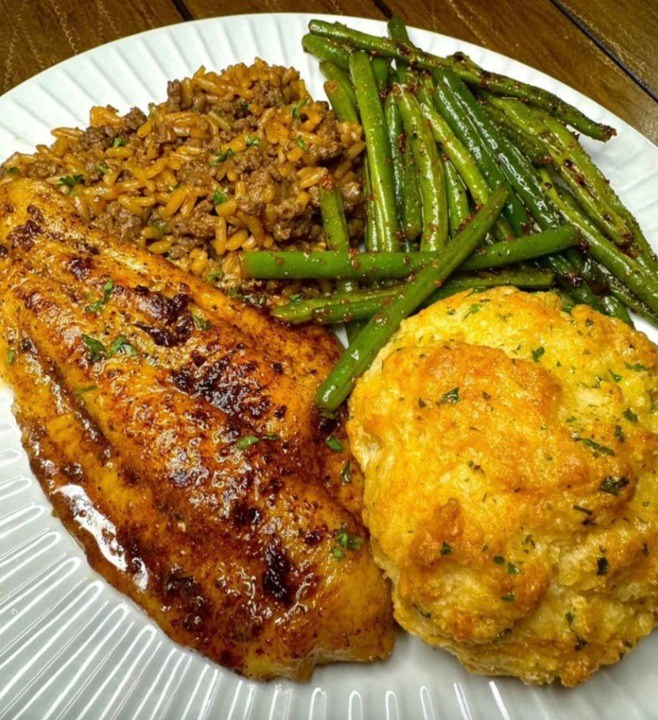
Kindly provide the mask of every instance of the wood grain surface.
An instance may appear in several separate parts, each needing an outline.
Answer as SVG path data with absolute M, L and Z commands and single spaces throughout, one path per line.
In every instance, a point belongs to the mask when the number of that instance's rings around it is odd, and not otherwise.
M 42 70 L 83 51 L 121 37 L 164 25 L 180 22 L 182 18 L 172 0 L 81 0 L 0 0 L 0 45 L 4 50 L 0 66 L 0 92 L 4 92 Z
M 592 0 L 555 0 L 560 8 L 629 73 L 653 95 L 654 99 L 658 99 L 658 53 L 656 49 L 656 34 L 658 30 L 658 3 L 654 0 L 623 0 L 623 2 L 592 2 Z
M 0 65 L 0 92 L 4 92 L 40 71 L 75 54 L 109 41 L 155 27 L 197 18 L 255 12 L 297 11 L 354 15 L 383 19 L 393 13 L 398 14 L 411 25 L 457 37 L 505 54 L 552 75 L 591 97 L 620 116 L 658 144 L 658 58 L 654 50 L 654 30 L 658 25 L 658 4 L 639 0 L 604 0 L 594 3 L 589 0 L 453 0 L 433 0 L 411 3 L 406 0 L 261 0 L 90 0 L 0 0 L 0 45 L 5 49 Z

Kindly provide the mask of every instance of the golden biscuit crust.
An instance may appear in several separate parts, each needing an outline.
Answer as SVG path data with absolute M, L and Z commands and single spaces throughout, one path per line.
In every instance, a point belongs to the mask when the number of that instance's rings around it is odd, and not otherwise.
M 365 518 L 371 533 L 376 560 L 393 581 L 396 620 L 427 642 L 451 650 L 471 671 L 517 676 L 530 684 L 560 680 L 569 687 L 586 679 L 600 666 L 615 662 L 655 627 L 658 608 L 658 373 L 658 352 L 645 336 L 582 305 L 567 314 L 553 293 L 529 295 L 508 287 L 480 293 L 462 292 L 406 321 L 358 384 L 351 398 L 348 431 L 354 452 L 366 475 Z

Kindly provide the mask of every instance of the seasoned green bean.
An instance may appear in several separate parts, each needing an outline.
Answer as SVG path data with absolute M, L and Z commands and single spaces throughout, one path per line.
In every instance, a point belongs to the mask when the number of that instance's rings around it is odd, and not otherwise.
M 320 71 L 327 80 L 336 82 L 343 88 L 344 92 L 348 95 L 350 100 L 355 108 L 357 104 L 356 95 L 349 76 L 343 69 L 331 61 L 321 61 L 319 64 Z
M 368 149 L 368 165 L 373 196 L 376 209 L 375 218 L 377 225 L 379 246 L 382 251 L 389 252 L 399 249 L 398 228 L 391 154 L 384 116 L 373 73 L 370 59 L 366 53 L 354 52 L 350 57 L 350 71 L 355 88 L 359 112 Z
M 470 151 L 481 172 L 487 179 L 489 185 L 500 184 L 508 190 L 508 200 L 503 213 L 516 235 L 524 235 L 530 225 L 529 217 L 523 205 L 512 189 L 499 164 L 497 159 L 486 143 L 482 141 L 472 120 L 458 101 L 449 85 L 448 80 L 451 76 L 450 71 L 443 70 L 435 72 L 435 88 L 433 97 L 436 109 L 443 117 L 460 140 Z
M 469 203 L 466 189 L 453 164 L 448 159 L 444 163 L 446 186 L 446 191 L 448 202 L 448 211 L 450 226 L 450 233 L 453 238 L 456 235 L 462 225 L 470 215 Z
M 346 122 L 359 123 L 358 115 L 355 107 L 341 85 L 335 81 L 325 81 L 324 86 L 325 92 L 332 108 L 339 122 Z
M 302 39 L 302 45 L 305 51 L 313 55 L 319 59 L 331 61 L 344 70 L 349 70 L 349 57 L 352 49 L 346 48 L 344 44 L 314 35 L 310 34 L 305 34 Z
M 419 186 L 421 195 L 423 228 L 421 235 L 421 251 L 435 251 L 446 244 L 448 239 L 448 214 L 444 172 L 436 144 L 422 115 L 421 110 L 412 93 L 403 86 L 397 85 L 392 88 L 396 102 L 418 171 Z
M 389 288 L 382 288 L 335 294 L 286 304 L 272 311 L 273 316 L 292 325 L 311 321 L 321 324 L 331 324 L 369 318 L 381 311 L 382 307 L 399 295 L 407 284 L 403 283 Z M 528 269 L 526 270 L 511 270 L 493 273 L 480 273 L 471 275 L 455 274 L 420 305 L 423 307 L 467 289 L 481 289 L 508 285 L 531 290 L 544 290 L 552 287 L 555 277 L 553 273 L 546 270 Z
M 340 279 L 373 280 L 392 278 L 404 278 L 428 265 L 435 253 L 405 253 L 401 252 L 385 253 L 345 253 L 322 251 L 311 252 L 287 251 L 270 252 L 259 251 L 245 253 L 242 258 L 242 268 L 245 278 L 266 279 Z M 577 243 L 580 237 L 578 231 L 570 225 L 565 225 L 560 228 L 520 238 L 512 242 L 498 242 L 483 248 L 463 262 L 463 270 L 478 270 L 495 268 L 543 256 L 549 253 L 556 253 Z

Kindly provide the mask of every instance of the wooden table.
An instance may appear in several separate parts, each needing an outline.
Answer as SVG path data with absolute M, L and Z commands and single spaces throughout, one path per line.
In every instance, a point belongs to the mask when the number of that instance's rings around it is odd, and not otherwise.
M 164 25 L 213 16 L 260 12 L 297 11 L 354 15 L 383 19 L 395 13 L 409 24 L 467 40 L 518 59 L 569 84 L 612 110 L 658 145 L 658 56 L 654 47 L 654 34 L 658 24 L 658 3 L 641 0 L 599 0 L 425 0 L 307 0 L 303 2 L 287 0 L 117 0 L 1 0 L 0 47 L 4 47 L 0 79 L 0 92 L 6 91 L 40 71 L 75 54 L 114 39 Z

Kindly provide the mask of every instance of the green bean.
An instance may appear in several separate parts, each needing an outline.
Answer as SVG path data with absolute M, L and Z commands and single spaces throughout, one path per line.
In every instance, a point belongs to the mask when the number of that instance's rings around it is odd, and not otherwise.
M 422 231 L 422 204 L 419 183 L 418 170 L 413 155 L 410 144 L 405 142 L 404 163 L 405 163 L 404 184 L 405 191 L 403 201 L 403 216 L 404 220 L 403 229 L 406 237 L 408 241 L 412 241 L 419 237 Z
M 597 207 L 604 216 L 604 220 L 609 217 L 619 237 L 632 242 L 637 254 L 638 262 L 647 269 L 655 272 L 658 268 L 655 252 L 644 235 L 636 220 L 617 195 L 604 175 L 578 141 L 578 138 L 561 123 L 553 118 L 544 114 L 542 118 L 546 126 L 560 142 L 571 162 L 567 164 L 569 169 L 580 173 L 577 178 L 578 186 L 582 187 L 583 177 L 587 182 L 597 200 Z
M 392 278 L 405 278 L 426 266 L 434 258 L 434 253 L 372 252 L 350 254 L 326 251 L 305 252 L 295 251 L 259 251 L 243 253 L 242 261 L 243 277 L 258 279 L 339 279 L 372 280 Z M 579 239 L 579 232 L 569 224 L 559 228 L 530 236 L 519 238 L 513 242 L 498 242 L 483 248 L 463 262 L 463 270 L 478 270 L 499 267 L 535 258 L 573 246 Z
M 325 231 L 327 246 L 331 251 L 349 252 L 350 244 L 347 223 L 341 194 L 334 182 L 329 183 L 325 182 L 320 184 L 319 191 L 319 202 L 323 225 Z
M 432 262 L 424 268 L 406 286 L 397 297 L 372 318 L 336 364 L 319 388 L 315 400 L 316 405 L 323 411 L 331 412 L 337 409 L 351 391 L 357 378 L 367 369 L 379 351 L 386 343 L 404 318 L 419 306 L 443 281 L 447 279 L 482 240 L 495 221 L 505 202 L 507 191 L 503 188 L 497 188 L 492 194 L 488 202 L 471 220 L 461 233 L 449 244 L 436 253 Z
M 501 133 L 529 159 L 533 165 L 540 167 L 551 164 L 553 160 L 544 145 L 534 137 L 525 133 L 514 123 L 509 118 L 505 112 L 490 102 L 486 102 L 483 106 L 484 110 L 489 116 L 492 122 L 499 126 Z M 489 93 L 483 92 L 479 95 L 484 98 L 490 97 Z
M 604 312 L 607 315 L 621 320 L 631 327 L 635 326 L 625 306 L 613 296 L 605 296 L 601 301 Z
M 367 323 L 367 321 L 362 319 L 355 319 L 345 324 L 345 329 L 347 337 L 348 342 L 348 346 L 352 344 Z
M 349 57 L 351 53 L 351 49 L 345 47 L 345 45 L 325 38 L 310 34 L 305 34 L 302 39 L 302 44 L 305 51 L 313 55 L 319 59 L 332 62 L 345 71 L 349 70 Z
M 574 136 L 559 123 L 546 115 L 524 105 L 515 100 L 495 98 L 491 101 L 503 110 L 523 129 L 542 141 L 553 160 L 555 168 L 573 192 L 579 203 L 601 230 L 608 235 L 618 245 L 623 248 L 633 242 L 633 234 L 605 198 L 607 191 L 602 192 L 602 186 L 607 184 L 604 178 L 593 181 L 589 173 L 579 164 L 585 154 Z M 655 257 L 648 245 L 643 250 L 641 262 L 655 261 Z
M 363 169 L 364 195 L 366 208 L 366 221 L 364 233 L 364 241 L 365 247 L 368 252 L 375 252 L 379 251 L 380 247 L 376 217 L 376 206 L 373 200 L 372 188 L 368 164 L 366 163 Z
M 369 318 L 381 311 L 382 307 L 399 295 L 407 283 L 403 283 L 390 288 L 362 290 L 355 292 L 335 294 L 287 304 L 279 307 L 272 311 L 272 315 L 278 319 L 293 324 L 298 324 L 311 321 L 321 324 L 331 324 Z M 440 300 L 467 289 L 482 289 L 501 286 L 513 286 L 526 289 L 541 290 L 552 288 L 555 274 L 547 270 L 529 269 L 528 270 L 506 271 L 495 273 L 482 273 L 471 275 L 455 274 L 421 304 L 422 308 Z
M 522 237 L 512 242 L 500 242 L 487 246 L 467 259 L 463 265 L 463 270 L 480 270 L 512 264 L 559 252 L 578 243 L 580 239 L 580 233 L 575 228 L 569 225 L 564 225 L 559 228 L 548 230 L 538 234 Z
M 388 86 L 388 80 L 390 65 L 390 59 L 383 57 L 373 57 L 371 61 L 372 65 L 373 74 L 378 91 L 380 94 L 384 92 Z
M 342 197 L 334 182 L 330 183 L 324 182 L 320 184 L 319 201 L 323 227 L 325 231 L 327 247 L 331 250 L 346 252 L 350 251 L 350 242 L 349 235 Z M 349 293 L 358 291 L 358 283 L 350 280 L 336 281 L 336 289 L 340 292 Z M 356 337 L 361 328 L 356 326 L 352 327 L 350 323 L 346 323 L 346 332 L 350 342 Z
M 648 274 L 631 258 L 626 255 L 600 233 L 597 228 L 581 209 L 568 201 L 565 196 L 560 194 L 548 173 L 542 169 L 540 176 L 547 192 L 562 214 L 564 218 L 577 228 L 588 245 L 589 254 L 598 262 L 619 278 L 625 285 L 651 308 L 654 312 L 658 312 L 658 281 Z
M 398 210 L 398 218 L 401 226 L 403 223 L 403 211 L 405 188 L 404 190 L 405 171 L 403 151 L 400 141 L 403 139 L 403 128 L 401 119 L 392 93 L 389 93 L 385 99 L 384 108 L 384 113 L 391 152 L 395 195 L 395 203 Z
M 617 232 L 626 242 L 633 239 L 633 235 L 630 229 L 624 221 L 617 213 L 618 207 L 627 212 L 610 186 L 607 180 L 582 147 L 576 136 L 572 133 L 561 123 L 548 115 L 541 113 L 541 119 L 547 128 L 554 136 L 563 150 L 566 159 L 571 167 L 575 165 L 581 176 L 581 184 L 583 179 L 587 182 L 593 194 L 601 206 L 605 208 L 608 213 L 614 214 L 613 219 Z
M 462 106 L 470 118 L 481 142 L 485 144 L 491 154 L 497 161 L 507 181 L 526 205 L 542 229 L 546 230 L 559 224 L 559 215 L 551 201 L 547 199 L 533 167 L 528 159 L 500 133 L 499 129 L 492 121 L 464 83 L 449 69 L 442 73 L 441 78 L 445 86 Z
M 349 97 L 351 103 L 356 108 L 357 102 L 356 95 L 349 76 L 350 75 L 333 62 L 329 61 L 320 61 L 319 66 L 320 70 L 326 79 L 338 83 Z
M 324 84 L 324 89 L 331 106 L 339 122 L 349 122 L 357 124 L 359 123 L 358 115 L 355 107 L 352 103 L 343 86 L 335 81 L 326 81 Z
M 418 169 L 419 186 L 421 195 L 423 228 L 421 236 L 421 251 L 435 251 L 446 244 L 448 239 L 448 216 L 444 172 L 436 144 L 423 118 L 419 105 L 411 93 L 402 86 L 396 85 L 393 89 L 395 100 L 401 116 L 408 142 L 411 147 L 414 159 Z
M 407 26 L 401 18 L 394 16 L 387 21 L 387 27 L 390 38 L 396 42 L 412 46 L 409 38 Z
M 447 82 L 449 71 L 444 70 L 435 72 L 435 89 L 433 97 L 436 109 L 448 123 L 454 132 L 464 145 L 468 147 L 480 170 L 490 185 L 500 184 L 508 190 L 508 200 L 503 213 L 517 236 L 525 233 L 530 223 L 527 213 L 520 200 L 512 191 L 509 183 L 490 148 L 482 141 L 472 120 L 457 100 Z
M 620 301 L 629 309 L 637 315 L 647 320 L 658 328 L 658 313 L 653 312 L 649 306 L 641 300 L 633 293 L 612 273 L 605 266 L 599 265 L 598 269 L 606 285 L 608 292 Z
M 386 130 L 384 115 L 368 55 L 360 52 L 354 52 L 350 57 L 350 70 L 356 93 L 358 106 L 368 151 L 368 166 L 376 210 L 375 217 L 378 226 L 379 244 L 382 251 L 388 252 L 397 250 L 399 246 L 398 229 L 395 200 L 391 153 Z
M 396 17 L 393 17 L 388 20 L 387 25 L 389 35 L 391 39 L 396 42 L 411 45 L 406 26 L 402 20 Z M 398 81 L 403 84 L 413 84 L 416 80 L 416 75 L 409 67 L 408 63 L 398 58 L 396 61 Z
M 585 304 L 601 312 L 602 308 L 599 299 L 588 284 L 582 279 L 574 262 L 563 255 L 555 253 L 542 259 L 546 266 L 556 273 L 557 280 L 562 289 L 570 295 L 577 304 Z
M 614 129 L 602 124 L 594 122 L 574 107 L 547 91 L 498 74 L 485 71 L 463 55 L 442 58 L 420 51 L 409 45 L 386 38 L 377 37 L 353 30 L 340 23 L 331 23 L 319 20 L 312 20 L 308 26 L 312 35 L 326 37 L 358 49 L 408 62 L 414 67 L 428 70 L 449 67 L 467 83 L 482 87 L 498 94 L 520 98 L 557 116 L 579 131 L 596 139 L 606 141 L 615 134 Z
M 435 139 L 449 159 L 454 165 L 467 187 L 476 204 L 483 205 L 490 193 L 489 185 L 467 147 L 457 138 L 450 126 L 436 110 L 430 97 L 426 93 L 418 93 L 422 111 L 429 124 Z M 498 239 L 502 241 L 514 239 L 514 233 L 503 217 L 499 217 L 494 228 L 494 233 Z
M 450 226 L 450 233 L 453 238 L 457 234 L 461 226 L 470 215 L 469 203 L 466 189 L 453 164 L 448 159 L 444 163 L 447 196 L 448 202 L 448 211 Z
M 535 220 L 543 230 L 555 227 L 560 223 L 560 216 L 552 201 L 548 198 L 534 169 L 527 158 L 501 134 L 463 83 L 451 71 L 447 70 L 440 75 L 444 85 L 471 120 L 477 136 L 493 157 L 497 158 L 502 172 L 518 194 L 528 205 Z M 569 248 L 563 256 L 551 255 L 541 260 L 541 264 L 557 273 L 559 283 L 579 302 L 588 304 L 598 310 L 602 309 L 598 298 L 588 283 L 578 276 L 577 264 L 579 257 L 575 250 Z

